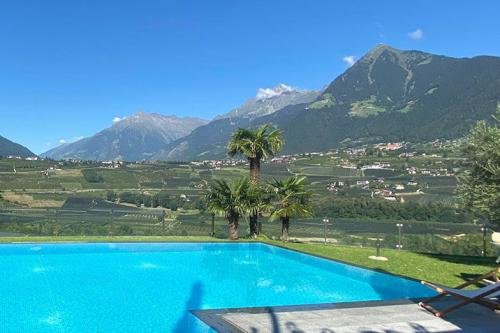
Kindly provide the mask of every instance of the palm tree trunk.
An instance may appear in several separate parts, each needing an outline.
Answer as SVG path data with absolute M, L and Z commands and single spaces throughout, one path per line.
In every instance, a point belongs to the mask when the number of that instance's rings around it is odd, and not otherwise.
M 228 217 L 229 227 L 229 236 L 231 240 L 237 240 L 238 238 L 238 218 L 233 216 L 229 216 L 231 217 Z
M 255 157 L 249 157 L 248 159 L 250 167 L 250 180 L 254 185 L 258 185 L 260 180 L 260 168 L 261 158 L 262 157 L 259 156 Z M 259 234 L 262 229 L 261 223 L 259 223 L 258 218 L 258 211 L 255 211 L 250 218 L 250 224 L 255 223 L 255 232 L 252 231 L 252 225 L 250 226 L 251 230 L 251 235 L 259 235 Z
M 289 241 L 289 217 L 281 217 L 282 227 L 282 241 L 287 242 Z
M 252 236 L 259 235 L 258 224 L 257 214 L 255 213 L 251 213 L 251 214 L 249 217 L 250 235 Z
M 249 157 L 248 159 L 250 167 L 250 180 L 254 185 L 258 185 L 260 178 L 260 162 L 261 162 L 260 158 L 256 157 Z

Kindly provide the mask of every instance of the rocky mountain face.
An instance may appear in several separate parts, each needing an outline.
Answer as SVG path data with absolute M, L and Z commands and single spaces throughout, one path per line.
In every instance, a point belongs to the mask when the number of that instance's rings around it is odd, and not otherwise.
M 92 136 L 75 142 L 62 145 L 46 152 L 42 156 L 57 159 L 68 159 L 72 158 L 90 160 L 125 160 L 130 161 L 147 160 L 156 154 L 169 143 L 181 137 L 188 135 L 191 131 L 199 126 L 204 125 L 207 121 L 195 118 L 180 118 L 173 116 L 168 116 L 152 113 L 147 113 L 141 112 L 117 122 L 111 127 L 104 130 Z
M 11 141 L 1 136 L 0 137 L 0 156 L 19 156 L 24 158 L 26 157 L 37 156 L 27 148 L 17 143 Z

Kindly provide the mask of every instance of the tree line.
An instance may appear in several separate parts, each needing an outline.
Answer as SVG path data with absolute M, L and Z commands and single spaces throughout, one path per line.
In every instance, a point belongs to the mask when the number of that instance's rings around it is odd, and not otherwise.
M 410 201 L 403 204 L 402 203 L 392 202 L 380 198 L 350 197 L 343 197 L 339 196 L 334 199 L 320 199 L 315 208 L 316 216 L 332 216 L 342 218 L 363 218 L 380 219 L 403 220 L 429 221 L 451 223 L 467 223 L 473 220 L 474 216 L 471 212 L 465 209 L 455 207 L 438 202 L 422 204 Z

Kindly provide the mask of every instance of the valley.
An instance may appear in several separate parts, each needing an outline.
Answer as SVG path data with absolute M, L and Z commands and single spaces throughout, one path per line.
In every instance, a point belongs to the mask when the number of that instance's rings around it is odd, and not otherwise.
M 278 156 L 262 164 L 262 181 L 297 175 L 306 176 L 316 216 L 308 219 L 301 218 L 294 222 L 293 237 L 307 241 L 318 242 L 324 239 L 322 216 L 330 216 L 333 222 L 327 232 L 329 240 L 343 244 L 373 246 L 379 236 L 385 239 L 385 246 L 394 247 L 397 241 L 395 225 L 400 221 L 405 221 L 407 246 L 416 251 L 425 246 L 428 250 L 458 253 L 480 252 L 478 227 L 471 224 L 473 216 L 456 208 L 456 175 L 464 162 L 457 149 L 458 141 L 436 141 L 424 144 L 401 143 L 352 146 L 323 152 Z M 103 162 L 76 160 L 65 161 L 10 159 L 2 158 L 0 162 L 0 181 L 2 185 L 0 205 L 0 232 L 5 235 L 156 235 L 207 236 L 214 233 L 219 237 L 226 237 L 227 223 L 222 217 L 216 216 L 212 227 L 212 216 L 206 210 L 204 195 L 207 186 L 215 179 L 235 180 L 248 174 L 248 163 L 243 160 L 211 160 L 187 162 Z M 279 223 L 268 221 L 264 211 L 262 231 L 267 237 L 278 238 L 280 233 Z M 248 233 L 246 218 L 242 223 L 243 234 Z M 477 239 L 478 244 L 471 243 L 471 237 Z

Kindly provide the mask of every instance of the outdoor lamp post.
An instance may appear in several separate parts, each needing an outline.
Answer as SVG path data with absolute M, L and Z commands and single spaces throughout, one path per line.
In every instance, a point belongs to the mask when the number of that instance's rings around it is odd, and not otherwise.
M 214 237 L 215 237 L 215 213 L 212 213 L 211 216 L 212 217 L 211 222 L 211 236 Z
M 396 224 L 396 225 L 398 228 L 398 244 L 395 246 L 400 250 L 401 250 L 403 246 L 402 243 L 402 232 L 403 224 L 401 223 Z
M 331 223 L 330 222 L 330 221 L 326 216 L 323 220 L 324 228 L 324 242 L 325 246 L 327 242 L 327 224 Z
M 486 242 L 487 228 L 485 224 L 482 224 L 480 229 L 482 233 L 483 243 L 482 257 L 486 256 Z

